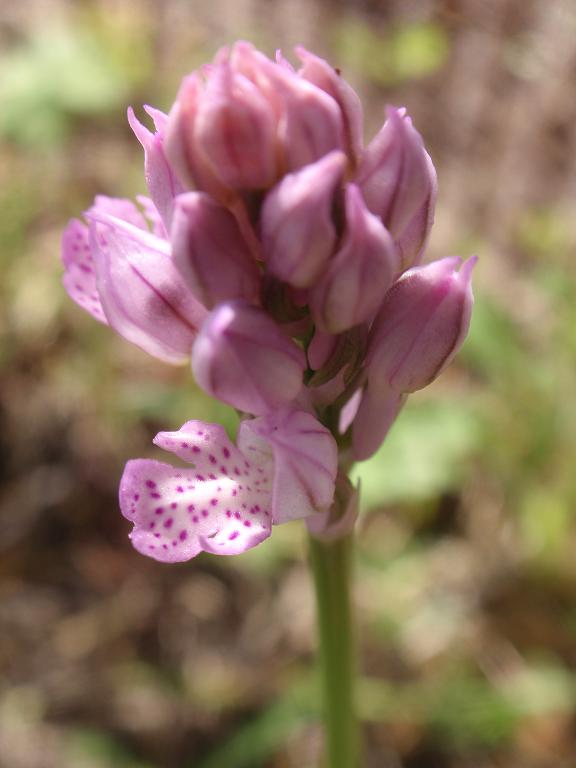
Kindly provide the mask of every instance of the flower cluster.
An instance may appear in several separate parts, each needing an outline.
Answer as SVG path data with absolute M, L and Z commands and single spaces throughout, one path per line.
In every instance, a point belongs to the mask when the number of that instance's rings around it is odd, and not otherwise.
M 187 463 L 185 469 L 146 459 L 128 462 L 119 492 L 123 514 L 135 524 L 131 539 L 138 551 L 162 561 L 185 561 L 201 551 L 235 555 L 269 537 L 272 525 L 304 517 L 316 533 L 338 530 L 331 510 L 335 497 L 345 518 L 356 496 L 338 469 L 339 455 L 364 460 L 379 447 L 408 394 L 429 384 L 453 358 L 467 331 L 472 303 L 471 274 L 474 261 L 450 257 L 420 267 L 434 212 L 437 178 L 430 158 L 404 109 L 388 108 L 383 128 L 364 148 L 362 108 L 355 92 L 324 60 L 301 48 L 295 50 L 302 66 L 297 70 L 279 54 L 274 62 L 245 41 L 219 51 L 213 63 L 185 78 L 169 115 L 146 106 L 155 130 L 148 130 L 129 109 L 128 121 L 143 147 L 148 196 L 136 202 L 99 196 L 81 220 L 70 221 L 63 236 L 64 284 L 74 302 L 150 354 L 172 364 L 190 360 L 197 383 L 211 395 L 241 411 L 242 419 L 236 447 L 219 426 L 190 421 L 177 432 L 161 432 L 154 442 Z

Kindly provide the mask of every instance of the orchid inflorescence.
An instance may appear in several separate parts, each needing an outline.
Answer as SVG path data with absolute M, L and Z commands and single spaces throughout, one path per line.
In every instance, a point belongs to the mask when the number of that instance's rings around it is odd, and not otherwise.
M 353 523 L 356 494 L 345 474 L 351 462 L 368 458 L 378 449 L 408 395 L 430 383 L 452 359 L 467 333 L 472 303 L 471 274 L 475 259 L 445 258 L 420 267 L 434 214 L 437 174 L 406 110 L 389 107 L 380 133 L 364 148 L 362 108 L 356 92 L 328 63 L 302 48 L 295 49 L 302 66 L 297 70 L 279 54 L 274 62 L 245 41 L 218 52 L 213 63 L 185 78 L 169 115 L 145 106 L 155 128 L 150 132 L 129 109 L 128 120 L 142 147 L 149 196 L 131 200 L 98 196 L 81 220 L 70 221 L 63 236 L 64 284 L 74 302 L 150 354 L 169 363 L 191 362 L 196 381 L 206 392 L 242 412 L 236 446 L 220 426 L 191 420 L 175 432 L 160 432 L 153 442 L 184 462 L 184 468 L 146 459 L 128 461 L 120 485 L 120 509 L 134 525 L 131 537 L 136 550 L 162 561 L 185 561 L 202 551 L 226 555 L 245 551 L 269 537 L 273 525 L 304 517 L 315 536 L 336 536 Z

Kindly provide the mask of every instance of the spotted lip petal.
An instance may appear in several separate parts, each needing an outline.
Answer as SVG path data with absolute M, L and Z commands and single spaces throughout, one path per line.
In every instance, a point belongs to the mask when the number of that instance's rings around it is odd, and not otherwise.
M 230 441 L 222 427 L 197 421 L 189 421 L 179 431 L 159 433 L 153 441 L 160 447 L 176 455 L 191 466 L 180 468 L 152 460 L 140 459 L 127 462 L 120 486 L 120 504 L 123 515 L 135 524 L 131 536 L 134 547 L 141 553 L 163 562 L 185 562 L 203 551 L 224 555 L 238 554 L 255 546 L 268 537 L 271 531 L 271 462 L 260 454 L 257 462 L 251 461 Z

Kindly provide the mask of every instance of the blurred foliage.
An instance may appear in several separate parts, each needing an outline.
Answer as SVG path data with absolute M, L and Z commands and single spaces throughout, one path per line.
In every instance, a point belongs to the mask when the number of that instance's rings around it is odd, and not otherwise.
M 433 22 L 417 22 L 381 29 L 362 17 L 350 16 L 339 20 L 334 26 L 332 35 L 337 61 L 342 68 L 349 70 L 379 85 L 400 84 L 405 81 L 430 75 L 442 68 L 446 61 L 449 53 L 449 41 L 444 29 Z
M 125 104 L 131 88 L 146 77 L 150 61 L 148 48 L 143 38 L 132 37 L 130 46 L 126 45 L 126 28 L 100 23 L 93 18 L 75 26 L 50 23 L 30 33 L 27 40 L 5 51 L 0 57 L 0 96 L 3 106 L 0 116 L 0 136 L 30 145 L 48 145 L 62 143 L 68 134 L 72 118 L 80 116 L 101 115 Z
M 480 436 L 476 417 L 470 404 L 456 400 L 421 402 L 410 400 L 381 449 L 369 460 L 354 468 L 352 479 L 361 483 L 361 502 L 366 509 L 385 504 L 424 501 L 459 487 L 466 461 L 478 447 Z

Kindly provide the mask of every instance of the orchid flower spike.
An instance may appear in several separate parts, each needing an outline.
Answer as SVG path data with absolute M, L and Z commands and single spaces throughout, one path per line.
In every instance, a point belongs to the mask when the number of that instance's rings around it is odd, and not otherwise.
M 357 517 L 359 491 L 351 486 L 342 467 L 371 455 L 381 444 L 408 395 L 434 380 L 456 354 L 467 332 L 472 304 L 471 274 L 475 259 L 446 258 L 421 267 L 434 214 L 437 174 L 422 139 L 405 110 L 388 106 L 384 124 L 367 146 L 363 145 L 363 115 L 359 97 L 335 67 L 302 47 L 296 48 L 297 68 L 278 51 L 274 60 L 243 40 L 216 53 L 213 63 L 185 76 L 168 115 L 148 106 L 144 108 L 154 127 L 147 128 L 129 108 L 128 122 L 144 150 L 144 173 L 149 195 L 133 201 L 103 197 L 65 228 L 62 244 L 64 284 L 73 301 L 99 321 L 156 358 L 172 364 L 189 360 L 198 385 L 213 397 L 238 410 L 241 420 L 236 446 L 218 426 L 190 420 L 178 432 L 161 432 L 154 442 L 186 463 L 181 469 L 149 458 L 128 462 L 121 484 L 121 509 L 134 525 L 132 540 L 138 551 L 162 561 L 185 561 L 202 551 L 228 555 L 243 552 L 269 537 L 273 525 L 304 517 L 313 535 L 329 540 L 344 535 Z

